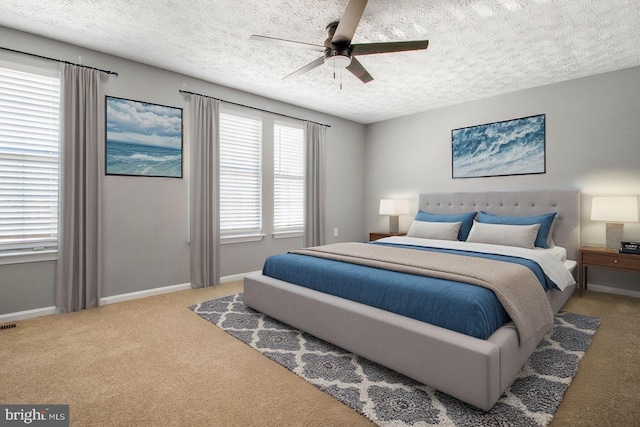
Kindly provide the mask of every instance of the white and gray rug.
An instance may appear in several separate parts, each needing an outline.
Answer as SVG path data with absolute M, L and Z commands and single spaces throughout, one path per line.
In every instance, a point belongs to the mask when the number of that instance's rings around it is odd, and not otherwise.
M 190 309 L 236 338 L 285 367 L 381 426 L 546 426 L 550 421 L 578 369 L 578 365 L 600 323 L 599 319 L 566 312 L 557 314 L 554 327 L 540 344 L 512 385 L 489 412 L 482 411 L 395 372 L 246 307 L 242 301 L 242 293 L 193 305 Z

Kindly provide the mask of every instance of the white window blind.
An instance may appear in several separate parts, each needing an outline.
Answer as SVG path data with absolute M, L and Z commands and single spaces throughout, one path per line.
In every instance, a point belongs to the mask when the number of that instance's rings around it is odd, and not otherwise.
M 60 99 L 60 80 L 56 78 L 0 67 L 0 253 L 9 251 L 57 249 L 58 223 L 58 186 Z
M 262 194 L 261 144 L 262 124 L 261 119 L 226 113 L 220 113 L 220 231 L 221 237 L 233 235 L 251 234 L 260 233 L 262 226 Z
M 275 123 L 274 128 L 274 231 L 303 231 L 304 221 L 304 129 Z

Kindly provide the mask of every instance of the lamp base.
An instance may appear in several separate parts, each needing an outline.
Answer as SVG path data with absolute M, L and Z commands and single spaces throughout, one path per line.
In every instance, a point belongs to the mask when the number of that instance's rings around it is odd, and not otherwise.
M 606 249 L 619 251 L 620 247 L 620 243 L 623 239 L 623 229 L 624 225 L 620 223 L 606 223 Z
M 395 215 L 390 215 L 389 218 L 389 232 L 392 233 L 398 233 L 399 231 L 399 216 Z

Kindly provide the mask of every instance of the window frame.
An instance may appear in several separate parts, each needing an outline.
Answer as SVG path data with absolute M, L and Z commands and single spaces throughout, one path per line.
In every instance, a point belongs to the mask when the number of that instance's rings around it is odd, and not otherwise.
M 222 162 L 222 132 L 220 132 L 220 182 L 219 186 L 220 212 L 220 222 L 219 226 L 220 240 L 221 244 L 237 243 L 258 241 L 263 239 L 265 235 L 263 232 L 264 224 L 264 197 L 263 190 L 264 158 L 263 151 L 264 143 L 263 138 L 264 124 L 263 117 L 259 114 L 248 112 L 242 109 L 231 107 L 226 107 L 220 110 L 220 130 L 222 130 L 222 121 L 224 115 L 233 116 L 242 119 L 253 120 L 260 124 L 257 132 L 259 136 L 259 144 L 257 148 L 259 170 L 256 176 L 258 201 L 258 211 L 259 227 L 248 229 L 239 228 L 223 231 L 222 212 L 222 175 L 223 171 Z
M 273 217 L 272 226 L 273 230 L 272 234 L 274 238 L 279 238 L 302 237 L 304 233 L 304 214 L 305 192 L 305 156 L 306 152 L 305 145 L 305 130 L 302 123 L 282 120 L 274 120 L 272 129 L 273 143 L 272 157 L 273 159 Z M 301 221 L 300 225 L 280 227 L 276 227 L 277 189 L 277 177 L 282 177 L 288 181 L 299 181 L 301 185 L 301 194 L 300 207 Z M 295 129 L 301 131 L 300 148 L 301 148 L 300 157 L 300 175 L 278 173 L 276 156 L 280 149 L 277 145 L 281 143 L 280 139 L 276 137 L 276 129 L 279 127 Z
M 59 224 L 60 202 L 60 161 L 62 149 L 61 145 L 62 121 L 62 89 L 60 79 L 60 72 L 59 63 L 52 67 L 50 63 L 42 64 L 38 61 L 15 62 L 8 60 L 0 60 L 0 67 L 18 72 L 30 74 L 57 80 L 58 94 L 59 100 L 57 114 L 58 118 L 57 137 L 57 151 L 54 157 L 58 158 L 58 182 L 56 196 L 56 224 L 55 245 L 45 245 L 44 249 L 39 249 L 39 245 L 35 244 L 30 248 L 21 247 L 2 249 L 0 251 L 0 265 L 14 264 L 56 260 L 59 246 Z M 17 243 L 16 246 L 24 246 Z

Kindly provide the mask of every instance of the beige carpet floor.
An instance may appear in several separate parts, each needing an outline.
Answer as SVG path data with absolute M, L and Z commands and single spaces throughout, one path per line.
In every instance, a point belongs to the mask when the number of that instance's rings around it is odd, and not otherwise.
M 183 291 L 109 305 L 76 313 L 49 316 L 17 322 L 17 327 L 0 331 L 0 403 L 23 404 L 70 404 L 71 426 L 358 426 L 372 425 L 365 418 L 188 310 L 188 305 L 243 291 L 241 282 L 231 282 L 214 288 Z M 637 425 L 640 418 L 640 299 L 589 292 L 582 298 L 573 297 L 564 308 L 568 311 L 600 317 L 602 322 L 553 421 L 552 426 L 630 426 Z

